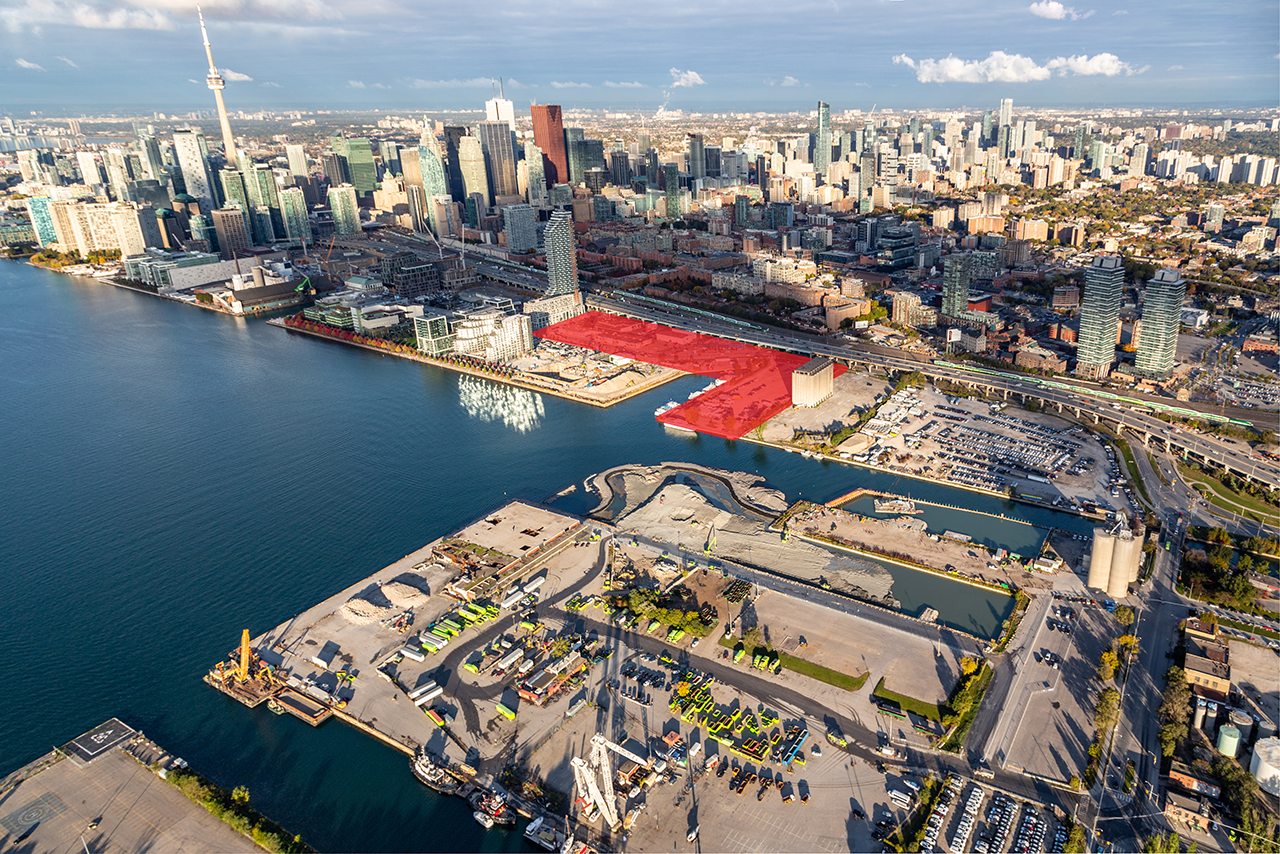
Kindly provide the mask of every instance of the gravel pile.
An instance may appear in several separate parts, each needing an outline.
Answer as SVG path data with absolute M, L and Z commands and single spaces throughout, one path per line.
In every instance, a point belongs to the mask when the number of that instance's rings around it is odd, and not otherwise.
M 424 603 L 428 600 L 428 596 L 417 587 L 398 580 L 393 580 L 381 585 L 381 592 L 391 604 L 403 608 L 412 608 Z
M 389 604 L 381 604 L 364 597 L 353 597 L 340 608 L 341 615 L 354 625 L 370 625 L 380 622 L 396 613 L 398 609 Z

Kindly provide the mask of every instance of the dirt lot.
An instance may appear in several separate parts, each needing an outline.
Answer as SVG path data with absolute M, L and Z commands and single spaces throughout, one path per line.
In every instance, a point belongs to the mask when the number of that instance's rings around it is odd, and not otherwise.
M 1275 651 L 1242 641 L 1230 640 L 1229 645 L 1232 681 L 1248 692 L 1251 698 L 1255 700 L 1274 721 L 1280 721 L 1280 687 L 1275 676 L 1280 668 L 1280 656 Z
M 878 397 L 888 396 L 892 389 L 891 384 L 858 372 L 849 371 L 834 380 L 833 395 L 814 408 L 790 407 L 772 418 L 764 426 L 762 440 L 773 442 L 790 442 L 797 430 L 813 432 L 832 432 L 856 421 L 859 414 L 876 403 Z

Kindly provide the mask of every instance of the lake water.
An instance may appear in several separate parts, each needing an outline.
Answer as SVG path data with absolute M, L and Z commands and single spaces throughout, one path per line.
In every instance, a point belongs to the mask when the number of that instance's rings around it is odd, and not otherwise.
M 694 376 L 606 411 L 474 380 L 447 371 L 290 333 L 279 329 L 9 262 L 0 266 L 0 463 L 6 476 L 0 499 L 0 598 L 5 607 L 7 725 L 0 729 L 0 772 L 15 768 L 116 714 L 221 783 L 247 786 L 257 807 L 323 850 L 526 850 L 518 834 L 480 831 L 461 799 L 436 797 L 412 778 L 405 757 L 348 727 L 330 723 L 315 731 L 292 718 L 244 708 L 201 683 L 201 675 L 237 643 L 242 628 L 260 632 L 513 497 L 538 500 L 615 464 L 679 461 L 758 472 L 792 497 L 827 501 L 860 485 L 895 491 L 897 478 L 736 442 L 672 433 L 653 421 L 654 407 L 706 384 Z M 925 574 L 904 571 L 895 590 L 909 610 L 931 603 L 960 627 L 990 620 L 1009 600 Z M 919 498 L 1020 515 L 1036 525 L 1072 524 L 1072 517 L 920 483 L 910 489 Z M 978 597 L 960 602 L 955 586 Z

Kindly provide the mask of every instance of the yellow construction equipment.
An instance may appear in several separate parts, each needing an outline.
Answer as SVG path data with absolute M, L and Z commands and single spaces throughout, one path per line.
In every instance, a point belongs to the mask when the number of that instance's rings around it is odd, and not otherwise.
M 239 681 L 248 681 L 249 677 L 249 667 L 252 655 L 250 644 L 250 634 L 248 629 L 243 629 L 239 652 L 239 663 L 237 668 L 233 675 Z

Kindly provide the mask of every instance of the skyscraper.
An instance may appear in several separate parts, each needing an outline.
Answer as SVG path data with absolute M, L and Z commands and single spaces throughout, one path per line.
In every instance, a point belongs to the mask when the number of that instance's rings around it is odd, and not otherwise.
M 186 193 L 198 199 L 202 212 L 207 212 L 216 207 L 215 200 L 214 179 L 209 166 L 207 145 L 203 133 L 198 130 L 180 130 L 174 132 L 174 146 L 186 189 Z
M 370 141 L 366 138 L 352 138 L 345 140 L 346 151 L 342 152 L 345 156 L 350 182 L 354 187 L 359 198 L 371 196 L 377 185 L 377 172 L 373 157 Z
M 557 210 L 552 215 L 544 231 L 544 238 L 549 284 L 546 296 L 558 296 L 573 293 L 578 290 L 578 276 L 576 258 L 576 245 L 571 214 L 564 210 Z
M 680 215 L 680 190 L 677 163 L 667 163 L 663 165 L 667 209 L 666 216 L 671 219 L 677 219 Z
M 529 204 L 535 207 L 541 207 L 546 205 L 548 188 L 544 171 L 545 163 L 544 153 L 538 146 L 527 141 L 524 147 L 525 163 L 527 171 L 528 192 L 527 197 Z
M 305 245 L 310 243 L 311 235 L 306 202 L 303 191 L 296 187 L 288 187 L 281 191 L 280 195 L 285 234 L 290 241 L 297 241 Z
M 430 201 L 438 196 L 449 197 L 448 183 L 443 160 L 438 143 L 433 134 L 425 133 L 417 149 L 427 216 L 431 230 L 438 238 L 441 234 L 436 217 L 436 206 Z
M 514 129 L 515 125 L 515 117 L 513 103 L 500 95 L 485 102 L 486 112 L 486 118 L 488 122 L 506 122 L 509 128 Z
M 444 156 L 443 161 L 448 181 L 448 191 L 455 201 L 460 201 L 465 198 L 466 192 L 459 163 L 459 144 L 461 139 L 467 135 L 467 128 L 458 126 L 444 126 Z
M 225 208 L 212 211 L 212 217 L 221 257 L 225 260 L 230 260 L 245 254 L 252 245 L 248 227 L 249 213 L 238 208 Z
M 298 177 L 305 177 L 309 175 L 306 155 L 304 146 L 300 144 L 287 144 L 285 147 L 287 160 L 291 175 Z
M 488 121 L 479 123 L 478 128 L 490 187 L 494 196 L 517 195 L 519 191 L 516 180 L 514 152 L 512 146 L 511 126 L 505 121 Z
M 1138 375 L 1156 378 L 1168 378 L 1175 364 L 1177 340 L 1180 329 L 1182 309 L 1186 291 L 1186 283 L 1176 269 L 1165 268 L 1158 271 L 1153 279 L 1148 282 L 1144 291 L 1142 311 L 1142 333 L 1138 345 L 1135 365 Z
M 355 188 L 349 184 L 342 184 L 328 189 L 328 199 L 332 214 L 336 233 L 341 236 L 357 234 L 361 231 L 359 222 L 358 203 Z
M 466 196 L 478 195 L 486 206 L 492 202 L 485 165 L 485 159 L 482 144 L 477 137 L 467 136 L 460 139 L 458 145 L 458 161 L 463 180 Z M 476 215 L 483 215 L 484 211 L 478 211 Z
M 1078 342 L 1076 374 L 1087 379 L 1101 379 L 1107 376 L 1114 360 L 1117 329 L 1124 277 L 1123 265 L 1119 256 L 1097 256 L 1086 272 Z
M 566 129 L 564 134 L 567 163 L 567 178 L 563 179 L 572 185 L 579 185 L 583 180 L 583 173 L 588 167 L 586 163 L 585 137 L 583 128 L 571 127 Z
M 569 176 L 565 134 L 562 121 L 561 107 L 557 105 L 532 105 L 531 110 L 535 144 L 542 151 L 544 159 L 543 170 L 548 187 L 569 181 Z
M 1012 125 L 1012 113 L 1013 103 L 1011 98 L 1006 98 L 1001 100 L 1000 104 L 999 121 L 999 126 L 1006 127 Z
M 506 235 L 508 250 L 513 253 L 523 254 L 534 251 L 538 245 L 536 232 L 537 212 L 527 204 L 507 205 L 502 210 L 503 224 Z
M 943 285 L 941 307 L 941 315 L 948 318 L 955 318 L 968 308 L 968 296 L 970 281 L 969 255 L 965 254 L 951 254 L 944 259 Z
M 828 173 L 830 168 L 831 140 L 830 109 L 827 103 L 818 101 L 818 125 L 813 156 L 814 172 L 824 176 Z
M 686 138 L 688 161 L 688 172 L 691 182 L 706 177 L 705 153 L 704 149 L 705 141 L 701 134 L 689 133 Z
M 228 163 L 236 163 L 236 151 L 234 139 L 230 126 L 222 92 L 225 87 L 225 82 L 218 72 L 212 58 L 211 48 L 201 10 L 197 2 L 197 8 L 203 41 L 209 67 L 206 79 L 208 87 L 214 92 L 220 123 L 224 146 L 224 156 Z

